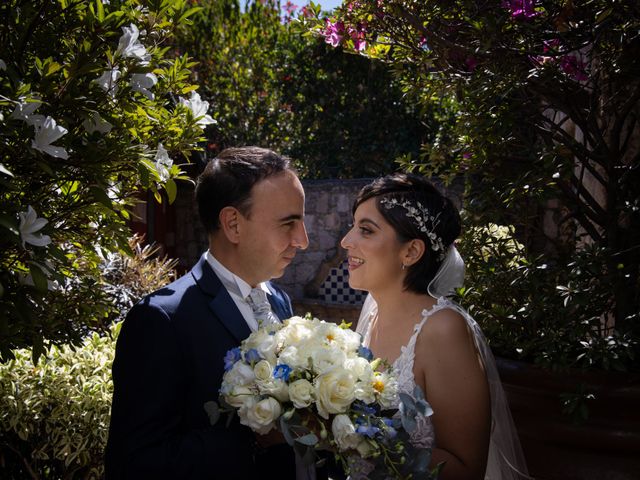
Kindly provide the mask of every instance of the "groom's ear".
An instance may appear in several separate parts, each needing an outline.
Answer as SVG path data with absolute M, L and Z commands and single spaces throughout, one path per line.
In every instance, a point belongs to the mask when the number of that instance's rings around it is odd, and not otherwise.
M 406 245 L 403 254 L 403 262 L 407 267 L 412 265 L 416 263 L 421 259 L 425 252 L 425 244 L 423 240 L 419 239 L 411 239 Z
M 220 211 L 219 218 L 221 229 L 230 243 L 237 244 L 239 241 L 239 212 L 236 208 L 228 206 L 230 207 L 225 207 Z

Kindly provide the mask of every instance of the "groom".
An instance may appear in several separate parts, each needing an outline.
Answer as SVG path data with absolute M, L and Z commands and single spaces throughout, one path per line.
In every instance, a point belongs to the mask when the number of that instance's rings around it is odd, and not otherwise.
M 148 296 L 132 308 L 123 324 L 117 343 L 113 371 L 114 392 L 105 467 L 107 480 L 136 479 L 170 480 L 211 479 L 295 478 L 295 462 L 292 448 L 254 433 L 235 419 L 228 427 L 224 416 L 212 427 L 204 407 L 205 402 L 217 400 L 224 370 L 223 358 L 228 350 L 235 347 L 262 323 L 292 316 L 289 297 L 268 280 L 281 276 L 298 251 L 309 246 L 303 219 L 305 195 L 301 184 L 286 158 L 269 150 L 255 147 L 227 148 L 208 165 L 197 181 L 196 192 L 199 214 L 208 234 L 209 248 L 188 274 Z

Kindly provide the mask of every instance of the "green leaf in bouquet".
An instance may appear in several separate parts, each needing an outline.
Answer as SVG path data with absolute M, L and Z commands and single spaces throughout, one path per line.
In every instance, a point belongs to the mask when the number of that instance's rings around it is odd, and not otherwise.
M 204 408 L 208 416 L 211 426 L 215 425 L 218 421 L 220 417 L 220 408 L 217 403 L 218 402 L 213 401 L 209 401 L 204 404 Z
M 318 436 L 311 432 L 295 439 L 295 443 L 296 442 L 300 443 L 306 446 L 313 447 L 318 444 L 319 441 Z

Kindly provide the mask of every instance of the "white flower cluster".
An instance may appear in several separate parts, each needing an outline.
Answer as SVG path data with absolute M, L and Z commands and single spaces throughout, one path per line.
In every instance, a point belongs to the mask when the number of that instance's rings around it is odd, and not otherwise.
M 313 318 L 292 317 L 277 325 L 268 325 L 251 334 L 240 347 L 230 350 L 225 358 L 225 372 L 220 393 L 225 402 L 238 410 L 240 422 L 262 435 L 274 428 L 281 415 L 289 415 L 296 409 L 316 418 L 319 424 L 332 426 L 329 441 L 338 451 L 355 450 L 364 456 L 371 450 L 369 438 L 358 430 L 350 415 L 359 404 L 365 408 L 373 406 L 380 410 L 395 409 L 398 404 L 397 380 L 391 371 L 381 372 L 375 370 L 379 360 L 372 360 L 370 351 L 362 346 L 360 335 L 347 328 Z

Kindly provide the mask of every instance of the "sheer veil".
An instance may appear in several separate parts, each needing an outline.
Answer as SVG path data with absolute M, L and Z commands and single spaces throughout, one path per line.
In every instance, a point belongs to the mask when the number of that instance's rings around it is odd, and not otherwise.
M 485 480 L 515 480 L 530 479 L 521 447 L 493 355 L 479 326 L 466 310 L 449 300 L 449 307 L 457 311 L 465 318 L 474 337 L 476 347 L 484 364 L 490 388 L 492 421 L 490 442 Z M 428 287 L 429 294 L 435 298 L 451 296 L 455 288 L 461 287 L 463 283 L 465 267 L 464 262 L 454 245 L 451 245 L 440 268 Z M 377 311 L 377 305 L 371 295 L 367 295 L 358 322 L 356 332 L 363 334 L 367 331 L 369 323 Z

